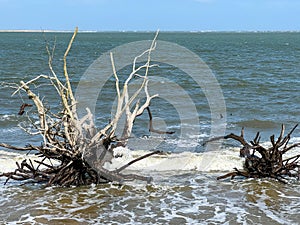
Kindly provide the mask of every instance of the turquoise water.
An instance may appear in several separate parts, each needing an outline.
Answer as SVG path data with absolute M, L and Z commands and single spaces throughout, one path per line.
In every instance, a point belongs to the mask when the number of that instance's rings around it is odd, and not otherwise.
M 66 189 L 56 188 L 44 190 L 34 186 L 20 187 L 18 181 L 0 189 L 0 206 L 2 210 L 0 217 L 5 222 L 23 221 L 24 224 L 71 224 L 102 223 L 123 224 L 128 223 L 145 224 L 156 223 L 161 224 L 196 223 L 211 224 L 298 224 L 300 204 L 299 184 L 295 181 L 289 188 L 274 181 L 215 181 L 216 177 L 222 172 L 231 170 L 233 166 L 228 168 L 217 169 L 213 167 L 205 171 L 198 168 L 194 171 L 175 171 L 149 172 L 154 178 L 154 185 L 150 186 L 135 183 L 123 186 L 87 187 L 76 189 Z M 241 128 L 245 127 L 246 139 L 251 140 L 259 130 L 262 134 L 262 142 L 266 142 L 271 134 L 278 134 L 282 123 L 290 130 L 300 120 L 300 33 L 163 33 L 159 34 L 158 40 L 179 44 L 199 56 L 211 70 L 220 85 L 226 103 L 226 115 L 219 116 L 226 122 L 226 133 L 234 132 L 239 133 Z M 167 90 L 171 83 L 177 83 L 190 97 L 196 110 L 199 123 L 195 123 L 195 115 L 186 111 L 184 120 L 179 116 L 177 108 L 165 99 L 153 99 L 151 106 L 153 115 L 157 117 L 158 125 L 163 124 L 166 129 L 175 131 L 175 135 L 163 136 L 154 148 L 169 152 L 206 153 L 201 143 L 209 137 L 212 117 L 209 104 L 203 90 L 184 72 L 170 65 L 161 64 L 159 68 L 154 68 L 149 75 L 170 79 L 163 87 Z M 72 33 L 0 33 L 0 82 L 11 83 L 29 79 L 41 74 L 49 74 L 45 46 L 47 41 L 51 46 L 56 38 L 56 50 L 53 64 L 57 73 L 61 75 L 63 54 Z M 152 40 L 154 33 L 115 33 L 79 33 L 68 57 L 69 74 L 72 78 L 72 84 L 75 88 L 90 64 L 104 53 L 122 44 L 143 40 Z M 39 143 L 41 139 L 24 134 L 17 126 L 27 119 L 17 115 L 22 100 L 17 96 L 11 97 L 12 90 L 4 86 L 0 90 L 0 142 L 21 145 L 33 142 Z M 100 128 L 108 121 L 115 94 L 113 90 L 114 82 L 112 78 L 106 83 L 98 99 L 96 109 L 96 123 Z M 157 140 L 147 130 L 147 114 L 137 118 L 134 134 L 135 141 L 131 148 L 138 150 L 145 148 L 143 140 Z M 220 150 L 238 155 L 237 143 L 228 141 Z M 47 101 L 51 107 L 56 108 L 56 95 L 48 95 Z M 179 104 L 185 103 L 177 92 L 171 92 L 172 99 Z M 14 157 L 0 149 L 3 162 Z M 39 96 L 49 93 L 49 86 L 43 86 Z M 224 156 L 223 162 L 219 157 L 219 164 L 227 164 L 232 159 Z M 0 169 L 5 170 L 15 165 L 2 164 Z M 128 74 L 130 67 L 123 68 L 120 74 Z M 299 130 L 296 130 L 293 141 L 299 140 Z M 182 126 L 188 127 L 187 132 L 182 132 Z M 23 101 L 28 102 L 24 94 Z

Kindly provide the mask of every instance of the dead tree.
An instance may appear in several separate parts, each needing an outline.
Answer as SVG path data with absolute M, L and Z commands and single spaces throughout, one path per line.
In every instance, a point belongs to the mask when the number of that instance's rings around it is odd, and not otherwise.
M 116 71 L 112 52 L 111 59 L 115 80 L 115 86 L 118 100 L 116 113 L 110 122 L 103 128 L 99 130 L 95 127 L 93 120 L 93 116 L 87 107 L 87 114 L 82 118 L 78 118 L 76 106 L 77 102 L 74 96 L 67 68 L 67 57 L 78 30 L 77 27 L 63 56 L 63 76 L 59 77 L 54 70 L 52 65 L 54 50 L 47 45 L 46 48 L 49 57 L 48 63 L 50 71 L 50 75 L 40 75 L 31 80 L 26 82 L 22 81 L 16 85 L 16 90 L 13 94 L 25 92 L 33 104 L 23 104 L 20 109 L 20 115 L 24 113 L 25 107 L 32 106 L 33 111 L 38 115 L 38 123 L 28 116 L 31 128 L 21 126 L 23 130 L 32 135 L 40 135 L 43 139 L 41 146 L 29 145 L 22 147 L 12 146 L 4 143 L 0 143 L 2 147 L 16 150 L 25 151 L 35 150 L 41 156 L 41 160 L 30 160 L 17 163 L 17 169 L 13 172 L 5 173 L 1 173 L 0 176 L 8 177 L 6 183 L 9 179 L 22 180 L 29 180 L 35 182 L 42 182 L 49 186 L 50 185 L 69 186 L 73 185 L 77 186 L 94 183 L 102 183 L 113 182 L 122 183 L 127 180 L 136 179 L 151 181 L 151 177 L 145 177 L 133 174 L 125 175 L 121 173 L 126 167 L 137 161 L 149 156 L 160 153 L 155 151 L 137 159 L 114 171 L 109 171 L 105 169 L 104 164 L 112 159 L 113 155 L 113 147 L 112 143 L 121 140 L 122 145 L 126 145 L 127 141 L 131 133 L 135 118 L 143 113 L 145 109 L 149 106 L 150 102 L 156 95 L 150 95 L 148 91 L 148 72 L 151 67 L 151 52 L 155 50 L 157 34 L 152 42 L 150 47 L 143 52 L 133 60 L 133 69 L 122 86 Z M 42 80 L 49 83 L 53 89 L 53 94 L 57 94 L 59 101 L 58 103 L 61 107 L 59 112 L 53 112 L 43 99 L 30 88 L 38 81 Z M 126 114 L 126 123 L 122 138 L 115 137 L 115 131 L 122 114 Z M 129 84 L 134 77 L 136 77 L 141 80 L 139 87 L 131 96 L 128 91 Z M 137 60 L 143 56 L 147 57 L 146 63 L 140 66 L 136 66 Z M 143 92 L 146 96 L 146 100 L 141 104 L 139 97 Z M 51 159 L 49 163 L 45 163 L 46 159 Z M 51 160 L 55 160 L 57 162 L 52 164 Z M 138 75 L 144 71 L 143 75 Z
M 299 124 L 297 124 L 285 137 L 284 132 L 285 128 L 283 124 L 281 130 L 279 137 L 275 141 L 275 137 L 273 134 L 270 138 L 271 146 L 267 148 L 262 146 L 260 143 L 260 133 L 258 132 L 253 140 L 249 144 L 244 138 L 244 129 L 242 129 L 240 136 L 236 135 L 232 133 L 223 137 L 214 138 L 208 141 L 212 141 L 222 139 L 233 139 L 241 143 L 243 146 L 240 151 L 240 156 L 245 158 L 244 167 L 243 171 L 236 168 L 234 168 L 235 171 L 224 175 L 217 178 L 218 179 L 224 179 L 230 177 L 232 179 L 237 176 L 240 176 L 248 178 L 272 178 L 284 183 L 288 182 L 288 178 L 295 178 L 300 179 L 300 154 L 290 157 L 285 157 L 285 154 L 292 149 L 300 145 L 300 143 L 296 143 L 289 145 L 289 143 L 292 134 Z

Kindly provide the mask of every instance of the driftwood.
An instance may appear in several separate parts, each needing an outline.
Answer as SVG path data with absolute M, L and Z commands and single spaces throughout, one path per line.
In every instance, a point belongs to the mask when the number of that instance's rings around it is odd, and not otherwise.
M 208 141 L 213 141 L 221 139 L 233 139 L 241 143 L 243 146 L 240 151 L 240 156 L 245 158 L 244 167 L 243 171 L 236 168 L 233 169 L 236 170 L 232 172 L 219 177 L 216 179 L 224 179 L 230 177 L 232 179 L 237 176 L 241 176 L 247 178 L 273 178 L 281 182 L 286 183 L 289 178 L 295 178 L 300 179 L 300 154 L 288 158 L 284 158 L 285 154 L 292 149 L 300 145 L 300 143 L 296 143 L 289 145 L 289 143 L 292 134 L 299 124 L 297 124 L 285 137 L 284 132 L 285 128 L 283 124 L 281 130 L 279 137 L 275 141 L 275 137 L 273 134 L 270 138 L 271 146 L 268 148 L 263 147 L 260 143 L 260 133 L 258 132 L 253 140 L 248 143 L 244 138 L 244 129 L 242 129 L 240 136 L 236 135 L 232 133 L 228 135 L 221 137 L 214 138 Z
M 164 131 L 158 130 L 153 127 L 153 119 L 151 111 L 149 105 L 146 109 L 148 113 L 149 119 L 149 131 L 154 133 L 161 134 L 173 134 L 176 132 L 172 131 Z
M 19 115 L 23 115 L 25 111 L 25 108 L 28 107 L 32 107 L 32 104 L 23 103 L 20 107 L 18 114 Z
M 13 94 L 19 93 L 21 96 L 24 92 L 33 104 L 24 103 L 20 108 L 19 115 L 23 114 L 26 107 L 32 107 L 31 113 L 26 113 L 28 119 L 30 123 L 30 128 L 21 126 L 23 130 L 32 135 L 37 135 L 41 136 L 43 141 L 40 146 L 35 146 L 30 144 L 24 147 L 17 147 L 4 143 L 0 143 L 1 147 L 22 151 L 35 151 L 41 158 L 41 160 L 25 160 L 17 164 L 17 170 L 7 173 L 0 173 L 0 176 L 7 177 L 6 184 L 9 179 L 20 180 L 28 180 L 34 182 L 41 182 L 50 185 L 69 186 L 73 185 L 77 186 L 94 183 L 102 183 L 113 182 L 122 183 L 127 180 L 138 179 L 150 182 L 152 178 L 131 174 L 122 174 L 121 172 L 131 164 L 154 154 L 159 154 L 159 151 L 155 151 L 132 161 L 118 169 L 111 171 L 105 169 L 104 164 L 110 162 L 113 157 L 114 143 L 119 142 L 125 147 L 130 136 L 135 118 L 143 113 L 146 108 L 150 105 L 150 101 L 158 95 L 149 96 L 148 87 L 148 72 L 151 67 L 151 52 L 155 50 L 157 33 L 150 47 L 133 60 L 133 69 L 122 86 L 115 69 L 113 55 L 111 52 L 111 59 L 115 80 L 115 86 L 117 94 L 117 109 L 115 114 L 111 121 L 103 128 L 98 131 L 93 122 L 93 116 L 88 108 L 87 113 L 83 118 L 78 118 L 76 106 L 77 102 L 74 96 L 67 68 L 67 57 L 78 30 L 77 27 L 63 56 L 63 76 L 59 77 L 54 70 L 52 64 L 55 46 L 51 49 L 47 44 L 46 48 L 49 57 L 48 62 L 50 71 L 50 75 L 40 75 L 31 80 L 26 82 L 22 81 L 16 85 L 16 90 Z M 38 93 L 34 93 L 30 87 L 38 80 L 42 80 L 50 83 L 54 93 L 58 95 L 60 110 L 56 112 L 51 111 L 50 106 L 46 105 L 44 98 L 40 98 Z M 124 128 L 123 135 L 119 138 L 115 136 L 115 130 L 122 115 L 125 115 L 126 123 Z M 129 93 L 129 84 L 134 77 L 141 80 L 140 85 L 136 92 L 131 95 Z M 143 56 L 147 57 L 146 63 L 138 67 L 136 65 L 138 58 Z M 29 114 L 35 112 L 38 116 L 38 121 L 33 121 Z M 146 94 L 146 99 L 142 104 L 138 98 L 142 93 Z M 46 159 L 50 160 L 50 163 L 45 163 Z M 152 122 L 150 119 L 150 127 Z

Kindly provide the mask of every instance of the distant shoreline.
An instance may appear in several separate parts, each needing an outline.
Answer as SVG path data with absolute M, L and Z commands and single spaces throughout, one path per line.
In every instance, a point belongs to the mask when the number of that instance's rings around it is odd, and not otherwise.
M 245 30 L 237 31 L 227 31 L 207 30 L 202 30 L 196 31 L 198 30 L 184 31 L 179 31 L 173 30 L 175 31 L 160 31 L 160 33 L 300 33 L 300 30 L 282 31 L 271 30 L 269 31 L 262 31 L 260 30 L 256 31 L 248 30 L 250 31 Z M 11 29 L 13 30 L 0 30 L 0 33 L 72 33 L 75 31 L 71 30 L 25 30 L 19 29 L 21 30 L 15 30 Z M 79 33 L 103 33 L 107 32 L 116 33 L 152 33 L 157 31 L 146 31 L 124 30 L 115 31 L 109 30 L 97 31 L 99 30 L 81 30 L 83 31 L 79 31 Z
M 24 33 L 50 33 L 54 32 L 57 33 L 70 33 L 75 31 L 67 30 L 61 30 L 63 31 L 57 30 L 0 30 L 0 32 L 12 32 L 19 33 L 17 32 Z M 85 31 L 88 32 L 97 32 L 95 31 Z

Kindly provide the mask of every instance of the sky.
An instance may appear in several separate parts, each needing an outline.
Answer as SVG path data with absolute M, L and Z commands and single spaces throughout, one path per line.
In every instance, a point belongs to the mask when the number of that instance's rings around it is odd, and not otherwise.
M 73 30 L 77 25 L 81 31 L 153 31 L 157 30 L 166 31 L 292 31 L 300 31 L 300 0 L 0 0 L 0 30 Z

